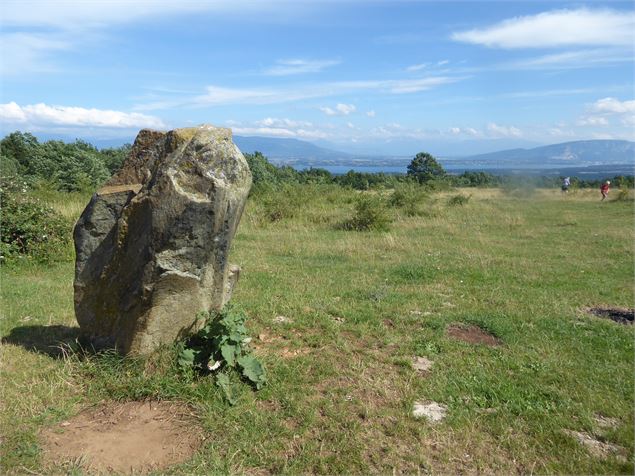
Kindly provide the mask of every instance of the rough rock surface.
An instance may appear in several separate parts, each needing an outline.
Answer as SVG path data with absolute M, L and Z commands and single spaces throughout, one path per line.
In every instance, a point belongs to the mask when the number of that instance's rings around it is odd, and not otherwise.
M 201 311 L 221 308 L 229 299 L 239 272 L 239 267 L 228 265 L 227 259 L 231 242 L 237 228 L 251 184 L 251 174 L 243 155 L 233 143 L 230 130 L 205 126 L 162 132 L 143 130 L 138 134 L 131 152 L 120 171 L 94 195 L 75 226 L 74 235 L 76 255 L 75 284 L 75 313 L 83 335 L 99 347 L 112 346 L 124 353 L 146 354 L 162 344 L 171 342 L 198 329 L 196 315 Z

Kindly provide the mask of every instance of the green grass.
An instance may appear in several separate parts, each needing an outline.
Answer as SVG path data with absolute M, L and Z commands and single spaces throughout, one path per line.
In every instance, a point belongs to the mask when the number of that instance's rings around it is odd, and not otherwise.
M 471 199 L 461 207 L 447 204 L 457 191 L 421 197 L 424 216 L 412 216 L 392 208 L 395 220 L 387 232 L 344 231 L 340 225 L 353 216 L 358 192 L 308 186 L 293 194 L 303 205 L 271 222 L 267 208 L 256 198 L 249 201 L 230 259 L 244 269 L 232 302 L 246 311 L 250 328 L 259 356 L 267 366 L 269 384 L 256 394 L 243 384 L 237 406 L 229 406 L 211 379 L 179 374 L 170 347 L 149 359 L 122 358 L 115 355 L 83 356 L 69 351 L 64 359 L 46 345 L 72 340 L 76 334 L 72 305 L 73 262 L 44 266 L 29 264 L 2 270 L 2 298 L 0 390 L 2 450 L 0 466 L 3 472 L 55 471 L 42 466 L 37 431 L 102 400 L 159 399 L 182 400 L 193 406 L 208 437 L 205 445 L 190 462 L 172 469 L 174 473 L 263 472 L 278 473 L 459 472 L 632 474 L 634 435 L 633 328 L 586 315 L 585 306 L 633 307 L 633 200 L 600 203 L 594 191 L 577 191 L 564 198 L 559 192 L 538 190 L 526 196 L 493 190 L 463 190 Z M 627 449 L 628 460 L 596 458 L 562 430 L 582 431 Z M 503 345 L 493 348 L 451 340 L 444 331 L 452 323 L 473 323 L 498 337 Z M 435 426 L 409 416 L 415 400 L 433 400 L 449 406 L 448 418 Z M 415 354 L 435 361 L 431 372 L 423 378 L 409 366 Z M 597 414 L 618 419 L 617 428 L 599 429 L 593 419 Z M 272 321 L 278 314 L 291 318 L 293 323 L 277 324 Z M 78 210 L 77 204 L 65 203 L 61 210 Z

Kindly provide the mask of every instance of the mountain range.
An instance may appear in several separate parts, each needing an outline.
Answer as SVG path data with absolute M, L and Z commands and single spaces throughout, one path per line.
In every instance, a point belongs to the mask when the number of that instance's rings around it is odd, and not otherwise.
M 440 162 L 448 168 L 536 168 L 579 167 L 608 164 L 635 164 L 635 142 L 620 140 L 585 140 L 528 148 L 516 148 L 481 154 L 458 157 L 439 157 Z M 406 166 L 413 156 L 367 155 L 353 154 L 325 148 L 302 140 L 235 136 L 234 140 L 243 152 L 252 153 L 257 149 L 274 162 L 305 167 L 310 166 L 314 167 L 340 165 L 373 166 Z
M 502 150 L 494 147 L 512 144 L 505 140 L 479 141 L 478 147 L 464 142 L 455 145 L 455 150 L 480 150 L 495 148 L 487 153 L 452 155 L 435 152 L 434 143 L 420 142 L 414 143 L 406 150 L 427 151 L 438 157 L 443 166 L 448 170 L 473 169 L 536 169 L 595 166 L 599 165 L 616 164 L 635 166 L 635 142 L 623 140 L 586 140 L 547 145 L 535 146 L 531 143 L 516 142 L 516 144 L 529 144 L 530 146 L 510 148 Z M 244 153 L 261 152 L 274 163 L 291 165 L 297 168 L 335 166 L 357 168 L 371 167 L 376 168 L 386 167 L 390 168 L 407 166 L 415 153 L 397 153 L 383 153 L 379 148 L 366 153 L 351 151 L 341 151 L 321 145 L 298 139 L 234 135 L 234 141 Z M 134 138 L 102 140 L 85 138 L 98 148 L 116 147 L 128 142 L 132 142 Z M 37 135 L 40 140 L 56 139 L 72 142 L 76 138 L 57 136 Z

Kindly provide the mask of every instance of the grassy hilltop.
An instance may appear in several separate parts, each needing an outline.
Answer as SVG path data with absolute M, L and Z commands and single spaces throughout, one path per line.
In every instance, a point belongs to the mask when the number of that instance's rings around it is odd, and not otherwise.
M 147 360 L 105 355 L 83 355 L 68 347 L 56 347 L 61 341 L 72 344 L 77 334 L 73 310 L 73 264 L 70 243 L 47 264 L 25 258 L 2 268 L 0 427 L 2 472 L 32 473 L 81 472 L 81 460 L 52 467 L 42 457 L 39 432 L 98 402 L 149 399 L 190 403 L 207 439 L 193 460 L 171 469 L 175 474 L 231 472 L 258 473 L 494 473 L 633 474 L 634 327 L 589 315 L 588 307 L 633 308 L 634 210 L 632 197 L 600 203 L 598 190 L 575 190 L 565 197 L 557 190 L 469 189 L 422 194 L 406 190 L 397 200 L 393 191 L 354 191 L 331 185 L 303 185 L 251 196 L 234 243 L 231 260 L 243 269 L 232 303 L 246 312 L 255 351 L 267 368 L 269 383 L 257 393 L 246 385 L 237 385 L 238 403 L 230 407 L 212 378 L 179 371 L 173 347 Z M 89 197 L 49 192 L 40 196 L 71 224 Z M 415 401 L 433 401 L 447 406 L 447 418 L 435 424 L 411 416 Z M 415 356 L 432 360 L 432 368 L 421 373 L 411 366 Z M 599 441 L 595 452 L 579 442 L 574 431 Z M 459 338 L 480 329 L 484 343 L 468 343 Z M 380 224 L 380 230 L 356 231 L 362 224 Z

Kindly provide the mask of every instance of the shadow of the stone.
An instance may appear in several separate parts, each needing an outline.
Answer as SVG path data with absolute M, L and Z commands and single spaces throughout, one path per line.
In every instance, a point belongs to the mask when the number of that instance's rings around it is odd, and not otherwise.
M 68 354 L 68 349 L 75 346 L 79 342 L 80 336 L 80 331 L 79 327 L 72 327 L 61 325 L 52 325 L 48 326 L 40 325 L 27 325 L 13 328 L 8 335 L 1 339 L 2 344 L 11 344 L 20 346 L 31 352 L 41 353 L 56 358 L 60 358 Z

